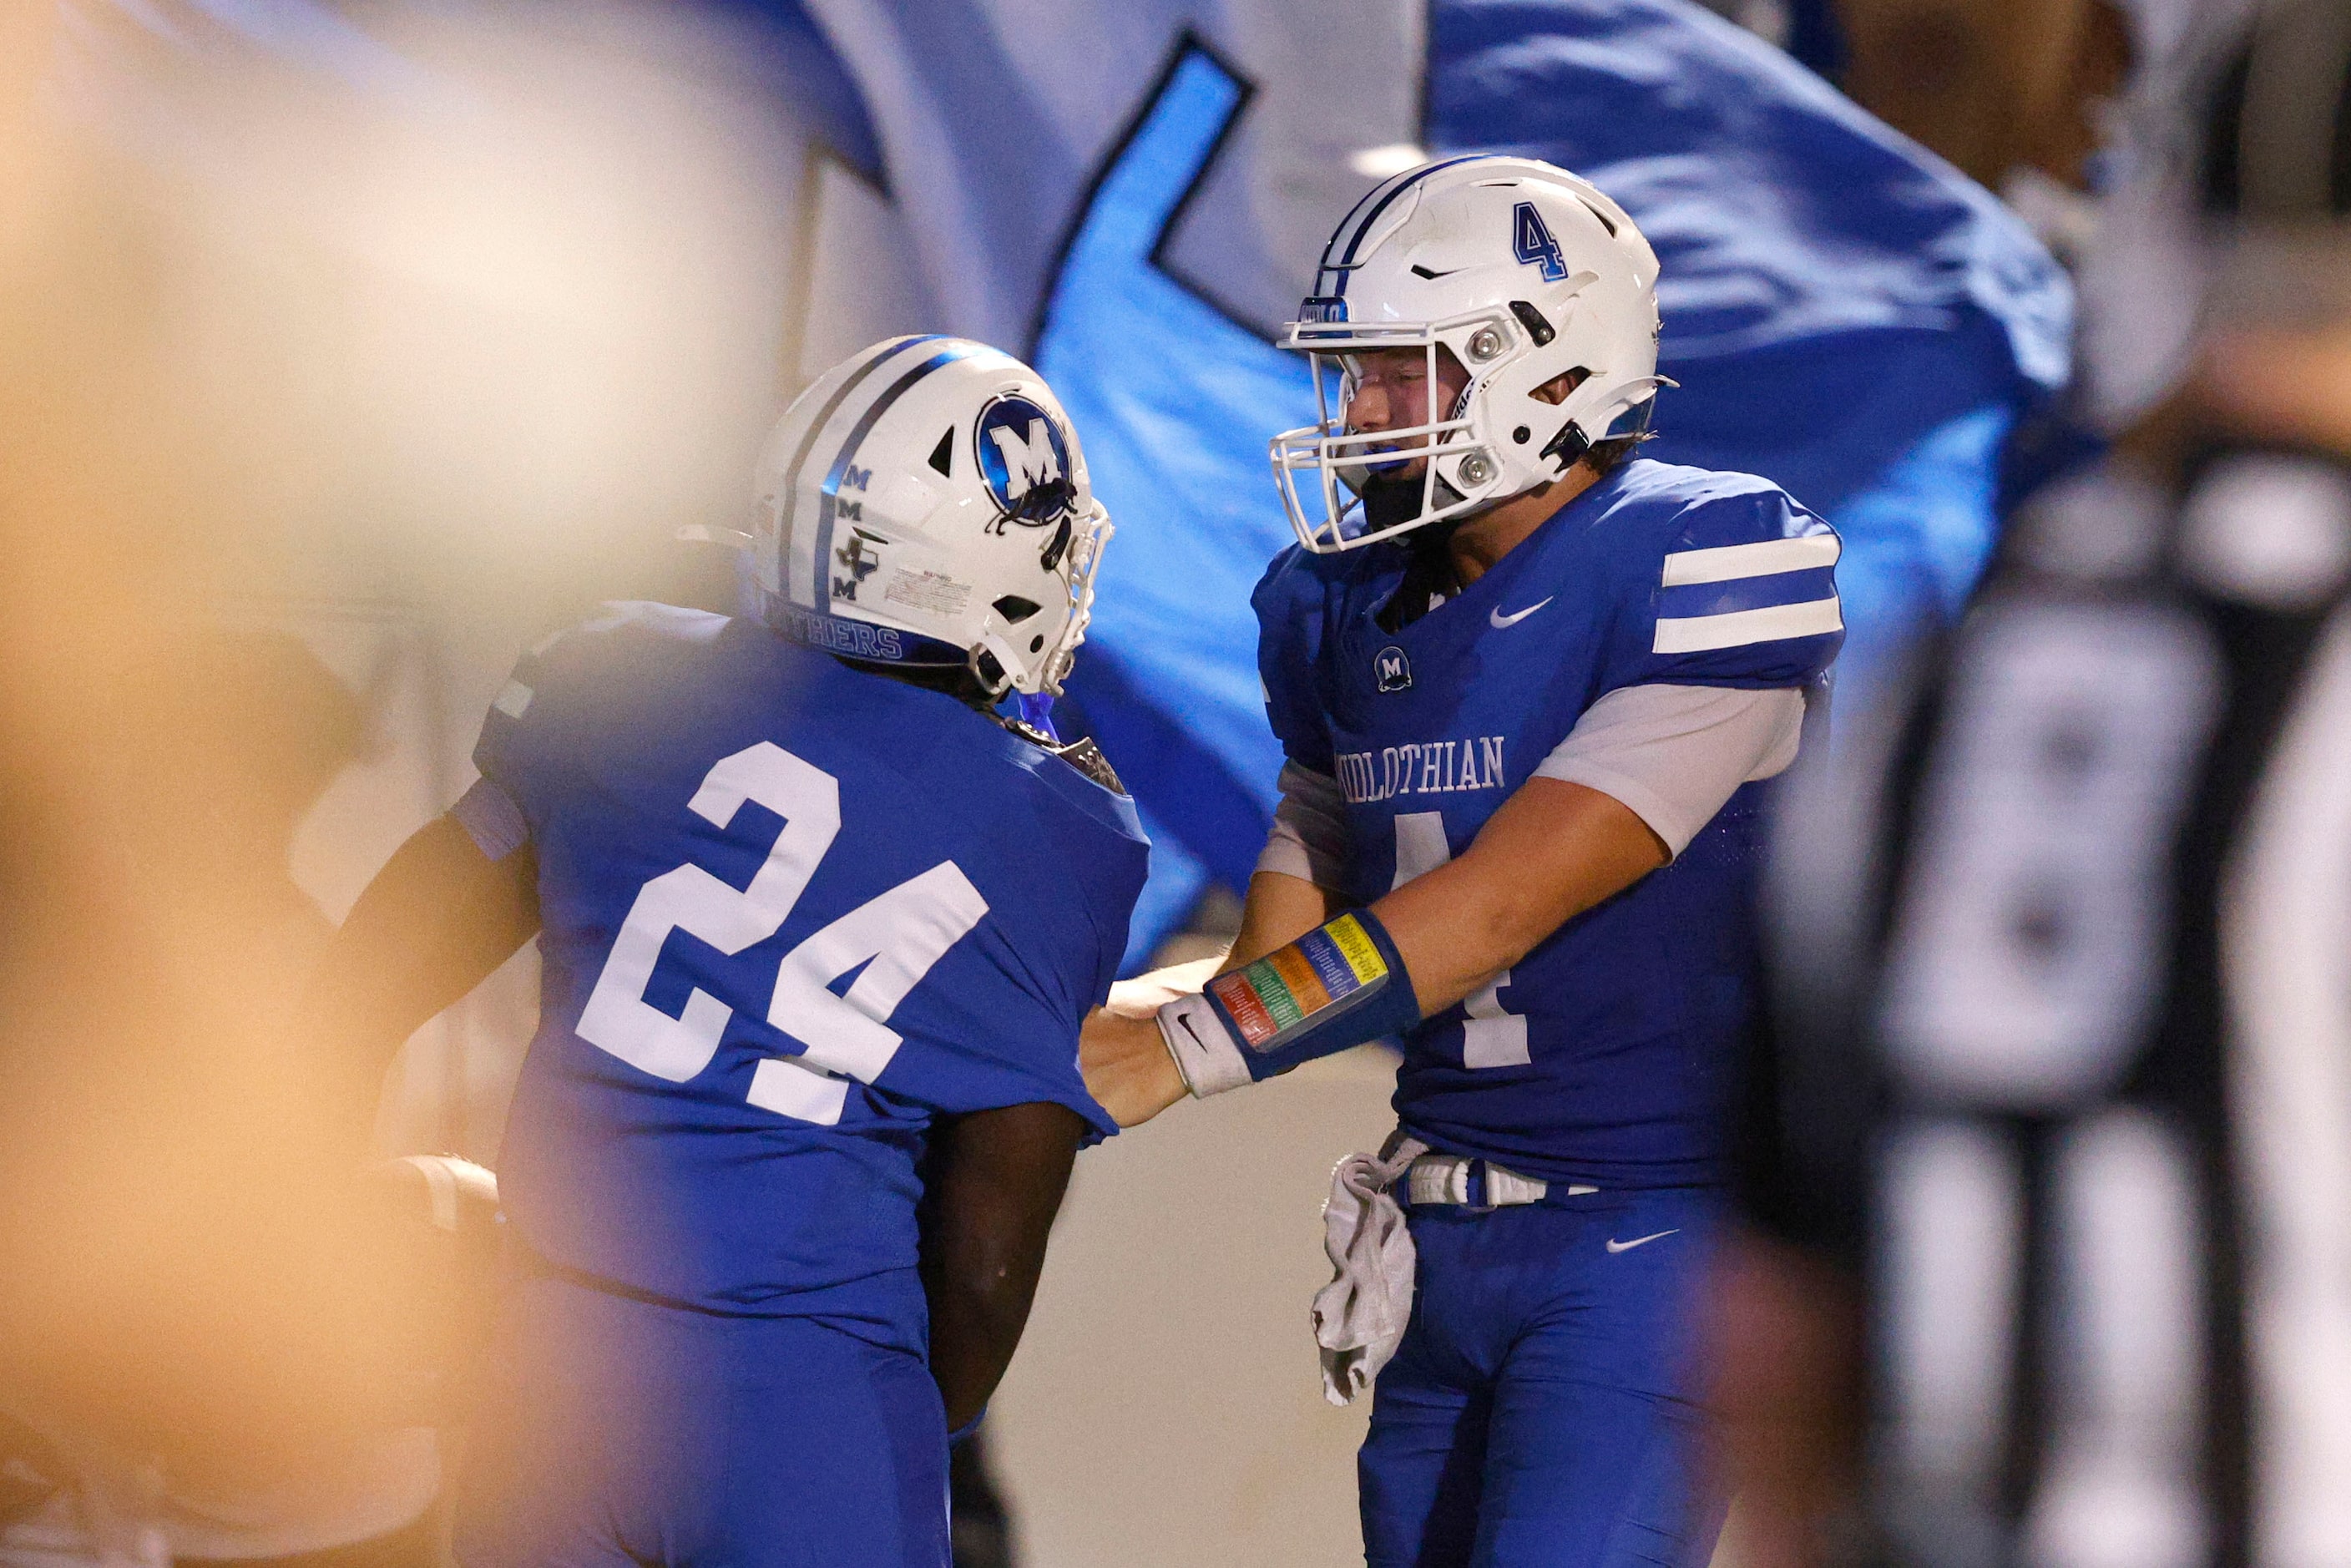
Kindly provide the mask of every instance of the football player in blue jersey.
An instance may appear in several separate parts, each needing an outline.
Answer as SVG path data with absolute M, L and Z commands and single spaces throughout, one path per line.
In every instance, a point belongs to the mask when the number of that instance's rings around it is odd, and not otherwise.
M 1033 371 L 981 344 L 930 336 L 883 342 L 829 371 L 788 411 L 764 455 L 755 533 L 743 538 L 760 614 L 738 618 L 629 602 L 534 648 L 496 700 L 475 753 L 482 780 L 394 856 L 346 923 L 316 1008 L 377 1072 L 399 1040 L 538 934 L 545 965 L 541 1021 L 517 1088 L 500 1160 L 509 1274 L 458 1508 L 456 1554 L 470 1568 L 564 1563 L 945 1568 L 949 1430 L 976 1421 L 1019 1338 L 1073 1154 L 1115 1126 L 1079 1078 L 1078 1030 L 1119 963 L 1148 847 L 1117 779 L 1089 745 L 1061 746 L 1042 721 L 1084 632 L 1107 524 L 1063 411 Z M 997 717 L 996 705 L 1016 697 L 1038 724 Z
M 1273 441 L 1275 473 L 1301 543 L 1274 560 L 1255 596 L 1270 718 L 1286 753 L 1280 808 L 1226 972 L 1146 1018 L 1097 1017 L 1085 1031 L 1089 1083 L 1123 1124 L 1378 1038 L 1402 1038 L 1395 1139 L 1341 1166 L 1327 1218 L 1340 1276 L 1315 1303 L 1329 1393 L 1343 1400 L 1380 1374 L 1359 1472 L 1366 1556 L 1373 1567 L 1706 1564 L 1721 1517 L 1704 1480 L 1689 1322 L 1719 1208 L 1719 1124 L 1734 1041 L 1749 1009 L 1759 783 L 1793 761 L 1807 705 L 1843 640 L 1833 530 L 1767 481 L 1637 459 L 1656 391 L 1656 256 L 1625 212 L 1585 181 L 1538 161 L 1474 156 L 1424 166 L 1377 187 L 1340 225 L 1286 345 L 1311 356 L 1326 417 Z

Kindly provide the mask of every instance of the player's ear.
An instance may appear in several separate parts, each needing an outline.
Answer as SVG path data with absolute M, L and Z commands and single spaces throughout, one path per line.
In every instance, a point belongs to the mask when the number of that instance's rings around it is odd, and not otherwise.
M 1528 395 L 1555 407 L 1562 402 L 1591 375 L 1590 370 L 1584 367 L 1576 367 L 1559 375 L 1531 391 Z

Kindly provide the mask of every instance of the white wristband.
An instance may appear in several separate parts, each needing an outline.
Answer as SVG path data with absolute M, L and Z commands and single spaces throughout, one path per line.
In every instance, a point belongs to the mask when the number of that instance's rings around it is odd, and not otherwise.
M 1194 994 L 1177 998 L 1161 1007 L 1155 1016 L 1163 1039 L 1193 1097 L 1204 1098 L 1248 1084 L 1252 1079 L 1240 1048 L 1204 995 Z

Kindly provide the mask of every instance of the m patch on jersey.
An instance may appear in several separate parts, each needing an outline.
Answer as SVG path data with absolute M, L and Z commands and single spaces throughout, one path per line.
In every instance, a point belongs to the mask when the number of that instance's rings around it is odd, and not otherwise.
M 1408 689 L 1413 683 L 1408 659 L 1401 646 L 1390 645 L 1381 649 L 1374 657 L 1374 669 L 1377 692 L 1391 693 Z
M 1355 915 L 1343 915 L 1290 946 L 1209 983 L 1208 990 L 1231 1015 L 1249 1049 L 1262 1052 L 1275 1050 L 1389 975 L 1389 967 Z

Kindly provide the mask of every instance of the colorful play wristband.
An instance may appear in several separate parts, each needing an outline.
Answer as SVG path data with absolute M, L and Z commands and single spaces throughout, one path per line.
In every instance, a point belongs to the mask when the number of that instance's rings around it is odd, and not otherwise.
M 1420 1021 L 1422 1012 L 1400 954 L 1377 917 L 1366 909 L 1346 913 L 1290 944 L 1210 982 L 1202 996 L 1179 998 L 1159 1010 L 1162 1033 L 1193 1093 L 1200 1097 L 1278 1074 L 1306 1061 L 1403 1031 Z

